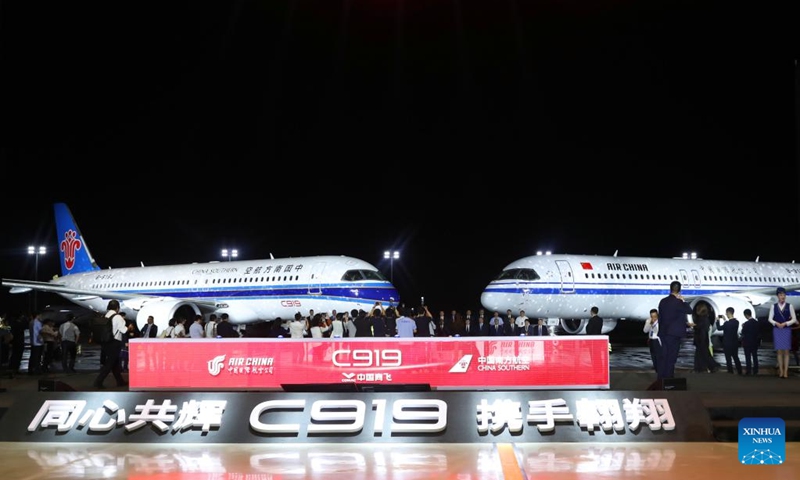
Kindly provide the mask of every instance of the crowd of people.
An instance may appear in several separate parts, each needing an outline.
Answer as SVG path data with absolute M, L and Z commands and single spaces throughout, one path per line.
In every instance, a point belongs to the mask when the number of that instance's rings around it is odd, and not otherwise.
M 307 316 L 298 311 L 293 319 L 274 321 L 269 337 L 296 338 L 398 337 L 402 338 L 415 337 L 455 337 L 545 335 L 552 334 L 542 319 L 529 319 L 522 310 L 516 316 L 509 309 L 503 317 L 499 312 L 494 312 L 490 318 L 483 309 L 473 312 L 468 310 L 463 314 L 455 310 L 448 312 L 440 311 L 435 318 L 426 305 L 415 308 L 407 308 L 403 305 L 385 307 L 381 302 L 377 302 L 370 310 L 354 309 L 348 312 L 325 312 L 315 313 L 312 309 Z
M 297 312 L 292 319 L 277 319 L 271 323 L 267 336 L 275 338 L 428 337 L 546 336 L 554 334 L 541 318 L 530 319 L 522 309 L 516 315 L 510 310 L 488 314 L 484 309 L 446 312 L 441 309 L 435 317 L 425 304 L 412 309 L 401 305 L 386 306 L 377 301 L 370 310 L 354 309 L 348 312 Z M 643 327 L 657 380 L 673 377 L 682 337 L 693 329 L 694 357 L 694 372 L 713 373 L 723 367 L 714 359 L 710 336 L 714 327 L 721 332 L 727 372 L 756 376 L 759 372 L 758 350 L 761 344 L 761 327 L 748 308 L 743 311 L 744 320 L 741 325 L 733 308 L 728 308 L 724 315 L 712 320 L 707 305 L 701 303 L 694 311 L 682 298 L 680 282 L 672 282 L 670 293 L 651 312 Z M 82 332 L 71 313 L 57 329 L 52 319 L 43 319 L 38 313 L 29 320 L 23 315 L 10 319 L 0 316 L 0 359 L 4 368 L 12 375 L 19 372 L 27 336 L 30 346 L 29 375 L 47 374 L 55 361 L 60 360 L 62 372 L 75 372 L 76 357 L 80 354 L 81 342 L 97 342 L 92 331 Z M 113 323 L 113 340 L 101 348 L 101 368 L 96 383 L 99 389 L 108 374 L 113 374 L 118 384 L 125 384 L 121 374 L 128 370 L 128 341 L 133 338 L 238 338 L 248 333 L 243 326 L 234 325 L 227 314 L 196 315 L 192 321 L 178 317 L 171 319 L 167 327 L 161 332 L 150 315 L 140 328 L 135 321 L 127 319 L 113 299 L 105 316 Z M 777 356 L 777 376 L 787 378 L 791 352 L 796 364 L 800 365 L 798 350 L 800 324 L 783 288 L 777 288 L 778 301 L 770 311 L 767 319 L 773 330 L 773 341 Z M 602 335 L 603 321 L 595 305 L 586 326 L 586 335 Z M 744 369 L 739 354 L 740 346 L 744 354 Z
M 650 350 L 653 367 L 657 374 L 657 382 L 675 377 L 674 371 L 680 348 L 681 340 L 687 333 L 687 329 L 693 330 L 694 358 L 694 373 L 715 373 L 723 367 L 713 358 L 713 347 L 710 341 L 712 327 L 722 333 L 722 347 L 725 359 L 725 366 L 728 373 L 742 375 L 759 375 L 758 351 L 762 340 L 761 327 L 749 308 L 743 310 L 744 321 L 740 322 L 733 307 L 727 307 L 724 314 L 712 320 L 708 305 L 700 302 L 695 310 L 682 298 L 680 281 L 673 281 L 670 287 L 670 294 L 661 300 L 657 309 L 650 310 L 650 316 L 643 328 Z M 788 379 L 789 352 L 793 352 L 796 364 L 800 365 L 800 356 L 798 352 L 798 341 L 800 330 L 794 307 L 786 299 L 786 290 L 779 286 L 776 291 L 777 303 L 770 309 L 767 321 L 772 327 L 773 346 L 777 356 L 776 376 Z M 739 354 L 740 346 L 745 356 L 744 369 Z

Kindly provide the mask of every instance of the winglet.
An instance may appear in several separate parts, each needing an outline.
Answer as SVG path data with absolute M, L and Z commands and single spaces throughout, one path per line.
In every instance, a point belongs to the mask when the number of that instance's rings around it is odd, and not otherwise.
M 58 248 L 62 275 L 64 276 L 77 273 L 99 270 L 99 268 L 90 254 L 88 247 L 67 205 L 63 203 L 55 203 L 54 207 L 56 224 Z

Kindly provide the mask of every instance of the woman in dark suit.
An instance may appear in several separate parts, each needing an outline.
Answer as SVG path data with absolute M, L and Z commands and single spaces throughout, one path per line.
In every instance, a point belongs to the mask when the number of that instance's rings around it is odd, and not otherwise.
M 709 332 L 711 325 L 708 306 L 704 304 L 700 304 L 694 313 L 694 334 L 693 336 L 695 348 L 694 363 L 694 371 L 700 373 L 715 372 L 719 369 L 719 365 L 714 359 L 710 350 L 710 345 Z

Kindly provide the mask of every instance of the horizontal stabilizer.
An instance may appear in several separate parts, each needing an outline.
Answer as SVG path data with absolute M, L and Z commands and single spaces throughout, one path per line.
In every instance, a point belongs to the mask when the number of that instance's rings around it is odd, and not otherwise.
M 78 289 L 69 287 L 62 284 L 24 280 L 10 279 L 4 279 L 1 286 L 9 287 L 13 290 L 27 289 L 27 291 L 33 290 L 58 294 L 79 295 L 89 297 L 110 299 L 115 298 L 121 300 L 141 296 L 114 292 L 109 292 L 94 290 Z

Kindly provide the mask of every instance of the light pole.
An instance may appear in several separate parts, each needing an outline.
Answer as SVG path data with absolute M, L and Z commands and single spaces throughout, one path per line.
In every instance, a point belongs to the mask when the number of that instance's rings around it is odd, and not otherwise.
M 229 262 L 230 261 L 234 258 L 238 257 L 238 250 L 236 249 L 232 249 L 230 250 L 226 249 L 222 249 L 221 254 L 223 258 L 227 258 Z
M 398 251 L 388 251 L 388 250 L 384 252 L 384 258 L 390 260 L 390 282 L 393 283 L 393 261 L 400 258 L 400 252 Z
M 40 255 L 46 254 L 46 246 L 40 246 L 36 247 L 32 246 L 28 246 L 28 255 L 35 255 L 35 276 L 34 280 L 38 282 L 38 259 Z M 38 306 L 37 291 L 38 290 L 34 289 L 34 312 L 38 312 Z

